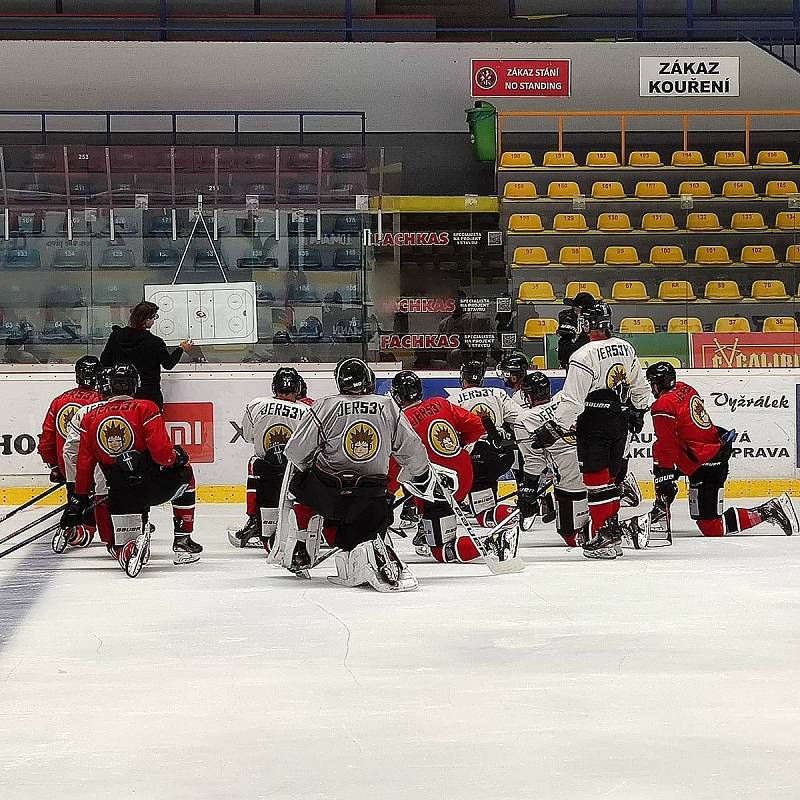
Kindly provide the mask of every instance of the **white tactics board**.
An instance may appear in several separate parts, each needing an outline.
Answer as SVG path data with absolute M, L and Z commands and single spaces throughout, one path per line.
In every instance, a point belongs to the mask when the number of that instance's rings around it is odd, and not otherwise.
M 145 299 L 159 305 L 159 317 L 151 331 L 169 343 L 176 343 L 190 338 L 197 344 L 244 344 L 257 342 L 256 296 L 256 285 L 254 282 L 182 284 L 176 285 L 145 285 Z

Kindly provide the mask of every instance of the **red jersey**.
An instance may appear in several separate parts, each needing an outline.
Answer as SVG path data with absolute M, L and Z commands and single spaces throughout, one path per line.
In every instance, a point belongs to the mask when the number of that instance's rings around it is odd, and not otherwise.
M 691 475 L 698 467 L 712 459 L 718 452 L 722 444 L 718 430 L 707 413 L 702 399 L 694 388 L 683 382 L 677 382 L 674 388 L 658 397 L 651 408 L 656 438 L 653 447 L 653 456 L 656 463 L 663 468 L 677 467 L 684 474 Z
M 63 474 L 64 468 L 63 448 L 67 433 L 67 425 L 79 408 L 102 400 L 100 393 L 84 386 L 78 386 L 61 394 L 51 402 L 43 423 L 38 447 L 38 451 L 45 464 L 52 468 L 57 465 Z
M 441 397 L 432 397 L 403 409 L 403 413 L 423 442 L 431 462 L 456 471 L 458 475 L 459 485 L 455 496 L 458 501 L 463 500 L 471 490 L 473 479 L 473 469 L 470 455 L 464 448 L 480 439 L 486 432 L 481 417 Z M 392 458 L 389 474 L 390 488 L 395 491 L 398 485 L 396 479 L 399 469 L 396 463 Z
M 314 400 L 310 398 L 306 397 L 302 398 L 298 398 L 298 402 L 302 403 L 309 406 L 313 406 L 314 402 Z
M 76 475 L 76 493 L 87 495 L 93 484 L 94 467 L 99 463 L 102 467 L 114 464 L 120 454 L 133 450 L 149 454 L 156 463 L 167 467 L 174 463 L 176 455 L 158 406 L 150 400 L 122 397 L 111 400 L 105 404 L 86 413 L 82 421 Z

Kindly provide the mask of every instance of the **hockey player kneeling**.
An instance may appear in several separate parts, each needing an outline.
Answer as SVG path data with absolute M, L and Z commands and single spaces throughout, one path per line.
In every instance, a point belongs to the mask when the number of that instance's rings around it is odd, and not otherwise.
M 574 428 L 577 442 L 577 454 L 588 495 L 592 539 L 584 546 L 584 555 L 589 558 L 613 559 L 622 554 L 621 543 L 626 532 L 619 520 L 620 490 L 617 480 L 622 468 L 628 431 L 640 433 L 649 403 L 650 390 L 643 373 L 635 350 L 631 344 L 612 335 L 613 327 L 610 307 L 604 302 L 598 301 L 580 315 L 580 323 L 589 335 L 589 342 L 571 354 L 567 375 L 553 419 L 534 432 L 533 447 L 549 447 Z M 626 522 L 632 537 L 639 545 L 646 541 L 647 533 L 639 530 L 639 518 Z
M 400 481 L 413 485 L 417 492 L 432 499 L 435 480 L 424 445 L 390 397 L 376 395 L 374 374 L 362 359 L 348 358 L 338 363 L 334 376 L 339 394 L 318 400 L 303 419 L 284 450 L 284 455 L 297 471 L 288 482 L 293 502 L 282 506 L 278 524 L 278 541 L 272 555 L 281 554 L 282 564 L 295 573 L 307 570 L 316 560 L 324 519 L 328 541 L 340 549 L 336 556 L 337 575 L 328 579 L 335 584 L 352 587 L 368 584 L 381 592 L 406 591 L 418 588 L 417 579 L 396 553 L 386 535 L 391 519 L 388 483 L 389 459 L 393 456 L 401 466 Z
M 202 547 L 190 538 L 194 523 L 195 489 L 193 472 L 187 455 L 182 448 L 172 446 L 158 406 L 149 400 L 132 398 L 139 387 L 139 374 L 133 365 L 121 364 L 103 371 L 101 391 L 111 399 L 85 414 L 81 422 L 74 494 L 70 496 L 61 524 L 65 529 L 78 524 L 91 502 L 89 496 L 94 480 L 95 467 L 99 464 L 107 484 L 107 497 L 95 497 L 95 514 L 100 538 L 130 577 L 136 577 L 150 558 L 149 508 L 172 500 L 174 521 L 173 560 L 176 565 L 198 561 Z
M 658 362 L 647 369 L 646 376 L 656 400 L 651 409 L 656 439 L 653 446 L 654 470 L 656 498 L 652 516 L 653 526 L 665 524 L 669 532 L 670 507 L 677 494 L 677 480 L 680 475 L 688 476 L 690 515 L 704 536 L 716 537 L 738 533 L 765 522 L 776 525 L 788 536 L 798 531 L 798 518 L 788 495 L 784 494 L 754 508 L 729 508 L 723 512 L 724 488 L 728 473 L 733 441 L 732 433 L 714 425 L 705 409 L 702 399 L 693 387 L 677 380 L 676 372 L 668 362 Z

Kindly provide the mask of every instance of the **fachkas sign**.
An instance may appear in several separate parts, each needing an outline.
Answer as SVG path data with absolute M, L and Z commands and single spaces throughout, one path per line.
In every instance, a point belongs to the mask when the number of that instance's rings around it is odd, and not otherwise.
M 502 97 L 513 98 L 548 97 L 569 97 L 571 88 L 571 61 L 567 59 L 530 59 L 494 60 L 472 59 L 471 64 L 471 95 L 476 98 Z

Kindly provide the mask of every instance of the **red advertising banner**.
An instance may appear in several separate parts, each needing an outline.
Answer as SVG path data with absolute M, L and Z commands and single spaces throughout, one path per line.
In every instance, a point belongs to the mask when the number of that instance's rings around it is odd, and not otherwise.
M 473 97 L 518 97 L 522 98 L 535 97 L 570 97 L 571 65 L 570 59 L 544 60 L 540 59 L 508 60 L 483 60 L 473 59 L 471 63 L 471 92 Z
M 179 402 L 177 403 L 165 403 L 163 411 L 164 422 L 173 444 L 183 446 L 193 463 L 213 463 L 215 459 L 214 444 L 214 408 L 212 402 Z
M 800 368 L 800 334 L 788 333 L 714 333 L 692 334 L 691 339 L 692 363 L 693 368 L 747 369 L 760 368 Z

